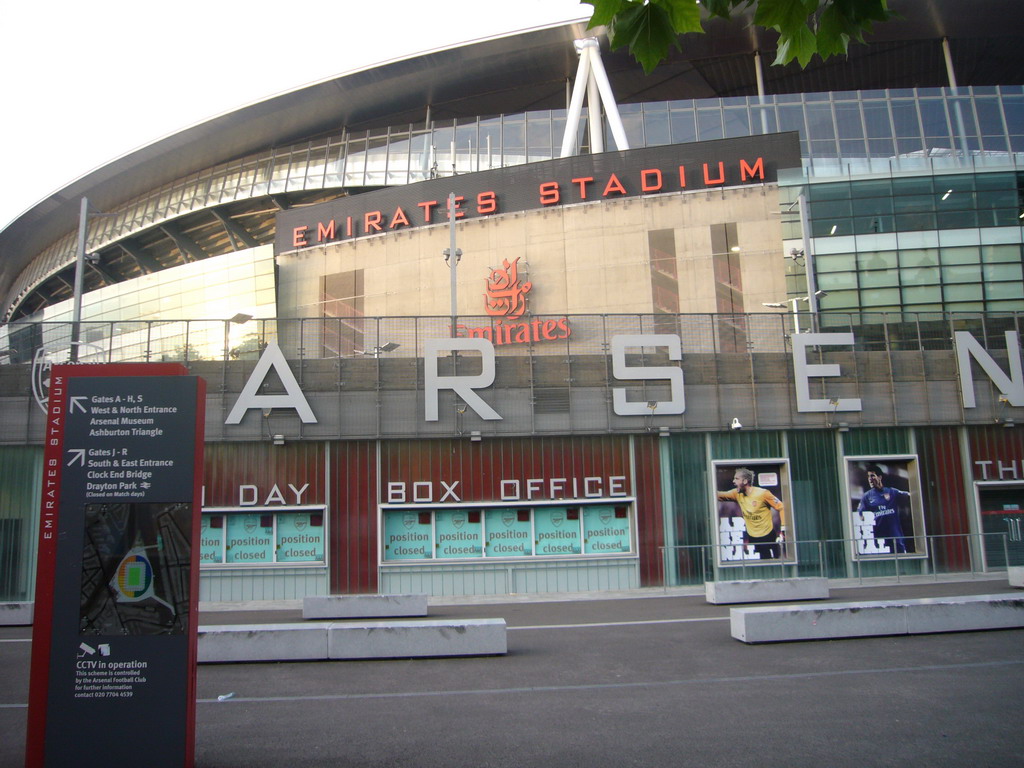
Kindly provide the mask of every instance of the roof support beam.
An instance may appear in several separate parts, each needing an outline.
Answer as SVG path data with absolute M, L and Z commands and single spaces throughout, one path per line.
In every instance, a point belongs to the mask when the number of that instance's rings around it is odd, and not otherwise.
M 97 254 L 91 254 L 86 257 L 85 262 L 87 266 L 93 269 L 100 277 L 103 282 L 107 285 L 115 284 L 122 281 L 107 269 L 102 263 L 102 258 Z
M 147 274 L 155 273 L 163 269 L 160 265 L 154 258 L 133 242 L 129 241 L 120 241 L 117 244 L 125 253 L 135 260 L 140 269 Z
M 588 93 L 588 112 L 592 153 L 603 151 L 603 139 L 600 135 L 603 128 L 601 114 L 603 104 L 617 149 L 621 151 L 630 149 L 613 93 L 601 59 L 599 42 L 595 37 L 575 41 L 580 60 L 574 85 L 559 157 L 569 157 L 574 153 L 584 93 Z
M 161 225 L 160 228 L 174 243 L 186 262 L 191 262 L 202 260 L 208 257 L 208 254 L 190 237 L 181 231 L 175 226 L 168 222 Z
M 254 237 L 247 232 L 244 228 L 220 210 L 215 209 L 211 211 L 213 215 L 222 225 L 232 242 L 234 250 L 240 250 L 244 248 L 252 248 L 257 246 L 258 244 Z

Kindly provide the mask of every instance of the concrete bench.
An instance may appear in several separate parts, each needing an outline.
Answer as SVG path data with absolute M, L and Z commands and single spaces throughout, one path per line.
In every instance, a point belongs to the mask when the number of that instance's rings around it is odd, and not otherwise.
M 800 578 L 706 582 L 705 586 L 706 602 L 714 604 L 724 604 L 790 601 L 825 599 L 829 597 L 828 579 L 816 577 L 802 577 Z
M 1024 566 L 1010 566 L 1008 569 L 1008 579 L 1010 587 L 1024 588 Z
M 0 626 L 27 626 L 32 625 L 34 612 L 34 602 L 2 602 L 0 605 Z
M 421 617 L 428 614 L 427 595 L 383 595 L 360 594 L 356 595 L 338 595 L 308 596 L 303 599 L 303 619 L 376 618 Z
M 507 635 L 505 619 L 469 619 L 465 620 L 345 622 L 330 622 L 278 624 L 201 626 L 198 633 L 198 660 L 205 663 L 234 662 L 371 659 L 502 655 L 507 653 Z
M 730 609 L 731 637 L 747 643 L 754 643 L 967 631 L 1024 627 L 1024 597 L 1011 594 L 997 594 L 939 598 L 930 598 L 809 605 L 764 606 Z

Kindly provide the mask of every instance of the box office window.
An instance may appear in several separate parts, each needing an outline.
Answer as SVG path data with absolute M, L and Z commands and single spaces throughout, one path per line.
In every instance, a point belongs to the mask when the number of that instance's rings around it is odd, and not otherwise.
M 383 514 L 382 535 L 382 558 L 384 562 L 398 563 L 407 561 L 503 558 L 527 558 L 628 555 L 632 553 L 632 518 L 630 505 L 591 504 L 586 505 L 519 507 L 500 507 L 481 509 L 446 509 L 436 510 L 386 509 Z
M 225 565 L 248 565 L 301 564 L 308 563 L 321 564 L 325 562 L 325 534 L 323 510 L 270 512 L 262 508 L 258 511 L 238 510 L 203 514 L 201 520 L 200 549 L 200 562 L 202 566 Z

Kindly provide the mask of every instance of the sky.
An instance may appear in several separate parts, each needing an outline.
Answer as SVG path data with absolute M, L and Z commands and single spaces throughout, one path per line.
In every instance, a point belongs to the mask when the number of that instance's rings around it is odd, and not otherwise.
M 4 107 L 0 125 L 0 229 L 43 198 L 97 167 L 167 135 L 236 108 L 335 75 L 418 52 L 523 29 L 588 17 L 593 8 L 576 0 L 480 0 L 449 3 L 418 0 L 287 0 L 281 3 L 180 0 L 168 4 L 121 0 L 96 0 L 92 2 L 12 0 L 5 5 L 0 32 L 0 90 Z

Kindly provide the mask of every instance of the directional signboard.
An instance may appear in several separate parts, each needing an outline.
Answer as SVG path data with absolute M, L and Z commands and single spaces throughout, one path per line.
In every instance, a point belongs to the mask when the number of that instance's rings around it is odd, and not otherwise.
M 26 766 L 190 766 L 193 761 L 198 581 L 198 542 L 205 384 L 178 364 L 54 366 L 50 377 L 28 723 Z

